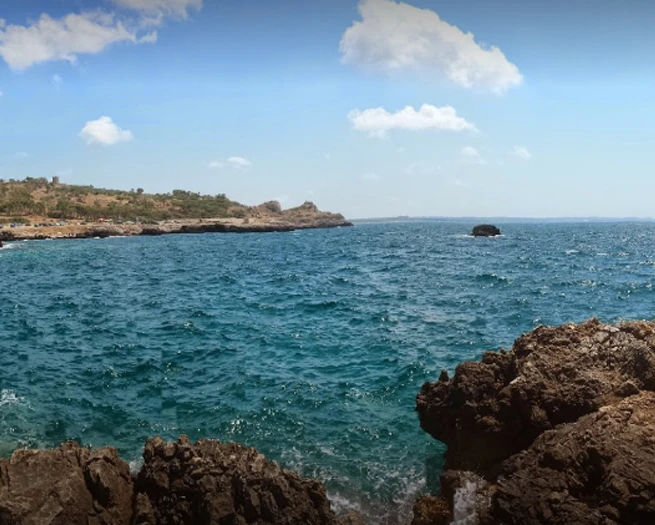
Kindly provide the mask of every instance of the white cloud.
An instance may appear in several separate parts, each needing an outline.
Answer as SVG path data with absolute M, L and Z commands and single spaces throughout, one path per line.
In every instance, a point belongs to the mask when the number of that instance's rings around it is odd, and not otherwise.
M 531 153 L 527 148 L 523 147 L 516 146 L 512 151 L 511 153 L 516 157 L 523 160 L 527 161 L 531 159 L 532 158 L 532 154 Z
M 80 133 L 81 137 L 86 140 L 88 145 L 95 144 L 105 145 L 107 146 L 122 142 L 128 142 L 133 140 L 133 135 L 131 131 L 122 129 L 115 124 L 110 117 L 104 116 L 94 121 L 88 121 Z
M 46 14 L 42 14 L 38 21 L 26 26 L 14 25 L 0 25 L 0 55 L 11 68 L 19 70 L 28 68 L 38 63 L 50 61 L 62 60 L 75 63 L 78 55 L 99 53 L 111 45 L 120 42 L 140 43 L 153 41 L 154 32 L 140 39 L 134 31 L 130 31 L 112 14 L 97 12 L 88 12 L 81 14 L 71 14 L 59 19 L 55 19 Z
M 227 163 L 233 167 L 237 169 L 243 170 L 252 167 L 252 162 L 245 158 L 236 156 L 232 156 L 227 159 Z
M 248 159 L 241 157 L 237 156 L 233 156 L 224 161 L 222 160 L 214 160 L 209 163 L 208 166 L 209 169 L 222 169 L 228 167 L 236 169 L 243 171 L 252 167 L 252 162 Z
M 26 152 L 22 151 L 20 152 L 16 152 L 14 156 L 17 158 L 25 158 L 29 157 L 29 154 Z
M 414 70 L 431 72 L 443 75 L 453 82 L 464 87 L 485 89 L 501 94 L 509 88 L 521 84 L 523 78 L 517 66 L 509 62 L 499 47 L 479 45 L 471 32 L 466 33 L 442 20 L 436 12 L 389 0 L 361 0 L 358 7 L 362 20 L 354 23 L 343 35 L 340 46 L 342 61 L 369 69 L 380 70 L 387 72 Z
M 185 18 L 188 16 L 188 9 L 193 8 L 197 10 L 201 9 L 203 4 L 203 0 L 110 0 L 114 3 L 120 6 L 157 15 L 173 15 Z
M 369 109 L 363 111 L 353 110 L 347 115 L 356 130 L 366 132 L 373 136 L 384 137 L 388 131 L 395 129 L 414 130 L 424 130 L 431 129 L 461 131 L 477 131 L 476 126 L 457 116 L 456 110 L 450 106 L 437 107 L 425 104 L 417 111 L 410 105 L 395 113 L 390 113 L 381 107 Z
M 479 164 L 486 164 L 485 160 L 477 149 L 471 146 L 466 146 L 461 149 L 460 153 L 461 159 L 465 162 Z
M 58 74 L 54 74 L 52 77 L 52 82 L 58 89 L 64 83 L 63 78 Z

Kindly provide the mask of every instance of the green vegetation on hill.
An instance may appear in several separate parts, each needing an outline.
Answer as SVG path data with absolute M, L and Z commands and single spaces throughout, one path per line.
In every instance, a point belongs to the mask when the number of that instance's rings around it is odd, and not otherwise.
M 91 221 L 96 221 L 101 218 L 128 221 L 140 221 L 145 222 L 172 219 L 245 217 L 248 208 L 229 199 L 223 193 L 213 196 L 179 190 L 166 194 L 147 194 L 141 189 L 126 191 L 101 189 L 87 186 L 61 184 L 56 177 L 51 182 L 44 178 L 28 178 L 22 181 L 8 180 L 0 180 L 0 216 L 11 217 L 33 216 L 61 219 L 77 219 Z

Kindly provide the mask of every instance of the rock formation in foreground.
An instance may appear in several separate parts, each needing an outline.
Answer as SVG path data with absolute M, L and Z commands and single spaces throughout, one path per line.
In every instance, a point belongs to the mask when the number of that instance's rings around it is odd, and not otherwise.
M 473 524 L 640 524 L 655 523 L 655 354 L 655 322 L 630 322 L 614 327 L 594 319 L 578 325 L 566 325 L 556 328 L 540 327 L 518 339 L 510 352 L 486 353 L 481 362 L 460 364 L 451 380 L 443 373 L 438 382 L 425 384 L 417 398 L 417 407 L 422 428 L 448 446 L 441 491 L 455 519 L 462 519 L 463 508 Z
M 159 438 L 148 440 L 144 450 L 144 463 L 139 473 L 132 477 L 127 465 L 112 448 L 90 450 L 70 442 L 52 450 L 17 450 L 9 460 L 0 460 L 0 525 L 220 525 L 273 524 L 296 525 L 336 525 L 353 522 L 350 515 L 340 521 L 332 511 L 323 486 L 316 481 L 304 479 L 268 460 L 254 449 L 235 444 L 224 444 L 210 440 L 203 440 L 193 445 L 183 436 L 176 442 L 166 442 Z
M 476 225 L 473 229 L 471 235 L 477 237 L 489 237 L 502 235 L 500 229 L 493 225 L 487 224 L 483 224 L 481 225 Z

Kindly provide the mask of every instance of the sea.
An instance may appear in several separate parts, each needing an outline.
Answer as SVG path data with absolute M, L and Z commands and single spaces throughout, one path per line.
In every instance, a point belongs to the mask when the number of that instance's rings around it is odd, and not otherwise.
M 424 381 L 435 381 L 444 368 L 452 375 L 459 362 L 479 359 L 484 351 L 509 348 L 517 337 L 539 325 L 555 325 L 598 317 L 605 322 L 655 318 L 655 222 L 498 221 L 504 235 L 494 238 L 469 237 L 474 222 L 447 219 L 359 223 L 353 228 L 262 234 L 208 234 L 6 243 L 0 254 L 0 457 L 20 447 L 53 447 L 70 438 L 93 447 L 113 445 L 137 471 L 145 439 L 156 434 L 172 440 L 184 433 L 194 440 L 208 438 L 251 445 L 289 469 L 324 482 L 335 510 L 356 509 L 374 523 L 394 525 L 405 521 L 418 494 L 437 490 L 444 447 L 420 429 L 414 401 Z

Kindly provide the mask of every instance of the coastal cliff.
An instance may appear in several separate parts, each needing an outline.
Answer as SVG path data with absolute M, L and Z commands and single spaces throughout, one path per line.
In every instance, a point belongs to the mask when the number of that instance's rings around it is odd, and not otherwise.
M 540 327 L 518 339 L 510 351 L 487 352 L 480 361 L 460 364 L 451 380 L 444 372 L 437 382 L 425 384 L 416 399 L 421 428 L 448 446 L 440 493 L 452 517 L 480 524 L 541 524 L 574 523 L 578 524 L 651 523 L 655 521 L 655 362 L 655 322 L 629 322 L 614 327 L 593 319 L 579 325 Z M 437 507 L 433 523 L 445 523 L 443 507 Z
M 218 524 L 242 525 L 251 524 L 320 525 L 358 525 L 357 516 L 347 515 L 337 518 L 332 511 L 323 486 L 317 481 L 304 479 L 268 460 L 254 449 L 235 444 L 223 444 L 216 441 L 202 440 L 193 445 L 184 435 L 176 442 L 166 442 L 159 438 L 150 439 L 144 448 L 143 465 L 137 475 L 130 474 L 128 466 L 111 447 L 91 450 L 69 442 L 54 450 L 18 450 L 7 460 L 0 460 L 0 524 L 5 525 L 93 525 Z

